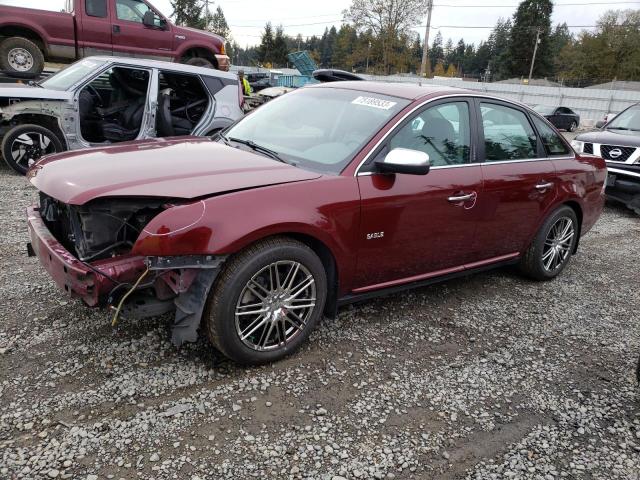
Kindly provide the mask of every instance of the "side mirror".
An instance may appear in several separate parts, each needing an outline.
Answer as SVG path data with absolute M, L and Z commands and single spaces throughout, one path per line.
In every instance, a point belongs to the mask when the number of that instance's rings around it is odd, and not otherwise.
M 155 15 L 153 11 L 149 10 L 148 10 L 144 13 L 143 20 L 143 25 L 147 26 L 148 27 L 154 27 L 155 25 Z
M 415 175 L 426 175 L 430 169 L 430 160 L 427 153 L 415 150 L 400 148 L 395 148 L 388 153 L 384 159 L 375 162 L 379 171 L 385 173 L 399 173 Z
M 596 122 L 595 126 L 599 129 L 603 127 L 606 123 L 604 120 L 600 120 Z

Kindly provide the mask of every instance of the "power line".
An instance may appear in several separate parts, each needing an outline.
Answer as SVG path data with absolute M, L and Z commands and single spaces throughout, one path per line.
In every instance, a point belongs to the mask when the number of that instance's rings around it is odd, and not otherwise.
M 434 4 L 434 7 L 457 8 L 494 8 L 517 7 L 520 5 L 518 4 L 487 5 L 470 4 L 462 5 L 464 4 Z M 570 6 L 579 6 L 602 5 L 627 4 L 635 4 L 640 2 L 636 1 L 619 1 L 603 2 L 581 3 L 554 3 L 553 6 L 555 7 Z

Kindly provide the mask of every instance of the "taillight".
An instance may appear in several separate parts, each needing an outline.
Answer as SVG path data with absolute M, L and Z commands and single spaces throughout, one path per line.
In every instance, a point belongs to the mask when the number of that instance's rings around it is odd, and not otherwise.
M 220 55 L 226 55 L 226 50 L 225 45 L 226 44 L 222 43 L 220 49 Z
M 244 103 L 244 93 L 243 95 L 244 90 L 241 79 L 240 81 L 239 79 L 238 88 L 239 104 L 241 108 L 243 107 Z

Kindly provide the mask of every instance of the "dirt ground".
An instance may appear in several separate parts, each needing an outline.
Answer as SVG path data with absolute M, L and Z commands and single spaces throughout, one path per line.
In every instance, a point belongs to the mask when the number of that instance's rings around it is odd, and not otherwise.
M 0 478 L 173 479 L 387 478 L 410 479 L 640 479 L 640 390 L 633 375 L 640 349 L 640 219 L 622 207 L 610 205 L 565 272 L 553 282 L 531 283 L 508 268 L 358 304 L 341 310 L 337 320 L 325 320 L 301 351 L 280 363 L 258 368 L 242 368 L 216 359 L 205 339 L 177 351 L 168 341 L 170 317 L 124 323 L 112 330 L 107 312 L 90 310 L 61 294 L 35 259 L 26 257 L 27 236 L 24 209 L 36 196 L 26 180 L 0 167 Z

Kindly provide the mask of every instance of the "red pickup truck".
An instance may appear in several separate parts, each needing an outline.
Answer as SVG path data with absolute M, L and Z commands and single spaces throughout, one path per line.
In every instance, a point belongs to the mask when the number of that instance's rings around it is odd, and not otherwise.
M 212 33 L 174 25 L 146 0 L 67 0 L 63 12 L 55 12 L 18 7 L 0 6 L 0 69 L 13 76 L 30 78 L 39 75 L 42 71 L 45 61 L 72 61 L 92 55 L 109 55 L 132 56 L 171 61 L 228 70 L 229 58 L 225 52 L 225 39 Z

